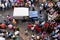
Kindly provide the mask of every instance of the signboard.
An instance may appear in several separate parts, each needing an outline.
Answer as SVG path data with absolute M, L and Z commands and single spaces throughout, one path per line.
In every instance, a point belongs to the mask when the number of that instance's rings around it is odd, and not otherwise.
M 29 16 L 30 18 L 34 17 L 38 17 L 38 12 L 36 11 L 30 11 Z
M 16 7 L 14 8 L 13 17 L 18 17 L 29 16 L 29 8 L 21 7 Z

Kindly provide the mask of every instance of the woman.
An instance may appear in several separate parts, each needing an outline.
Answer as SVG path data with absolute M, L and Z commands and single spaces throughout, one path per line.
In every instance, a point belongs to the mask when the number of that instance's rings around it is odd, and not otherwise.
M 8 26 L 9 29 L 12 29 L 13 27 L 12 23 L 11 25 L 10 23 Z
M 14 25 L 16 25 L 16 20 L 14 18 L 12 21 L 13 26 Z
M 7 15 L 7 18 L 10 22 L 11 20 L 11 19 L 10 15 Z

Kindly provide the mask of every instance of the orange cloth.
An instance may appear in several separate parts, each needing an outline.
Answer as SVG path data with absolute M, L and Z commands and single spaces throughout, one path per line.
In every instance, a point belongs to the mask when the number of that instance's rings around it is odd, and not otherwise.
M 14 18 L 12 21 L 12 24 L 16 24 L 16 20 Z
M 5 28 L 5 24 L 1 24 L 1 26 L 0 24 L 1 28 Z

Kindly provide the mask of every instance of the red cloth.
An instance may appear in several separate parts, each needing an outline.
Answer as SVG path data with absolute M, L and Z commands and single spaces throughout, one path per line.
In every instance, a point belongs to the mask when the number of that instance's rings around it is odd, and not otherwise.
M 45 21 L 44 27 L 48 27 L 49 24 L 46 22 Z
M 1 24 L 1 26 L 0 24 L 1 28 L 5 28 L 5 24 Z
M 17 0 L 17 3 L 20 3 L 21 0 Z
M 27 28 L 31 28 L 32 26 L 33 25 L 29 24 L 28 23 Z
M 41 28 L 39 28 L 36 24 L 35 29 L 37 32 L 40 32 Z
M 37 30 L 39 33 L 41 29 L 39 28 Z
M 39 29 L 38 28 L 37 24 L 35 27 L 35 30 Z
M 50 25 L 50 26 L 54 27 L 55 25 L 56 24 L 52 22 Z

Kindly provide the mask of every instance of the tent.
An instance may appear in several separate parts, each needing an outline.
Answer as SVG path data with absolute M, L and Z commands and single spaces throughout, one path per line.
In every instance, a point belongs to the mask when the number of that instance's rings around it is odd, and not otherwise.
M 30 11 L 29 16 L 30 18 L 34 17 L 38 17 L 38 12 L 36 11 Z
M 29 19 L 30 17 L 32 21 L 36 21 L 37 23 L 38 17 L 38 11 L 30 11 L 29 14 Z
M 20 19 L 25 16 L 29 16 L 29 8 L 23 7 L 16 7 L 14 8 L 13 17 L 14 17 L 18 19 Z

